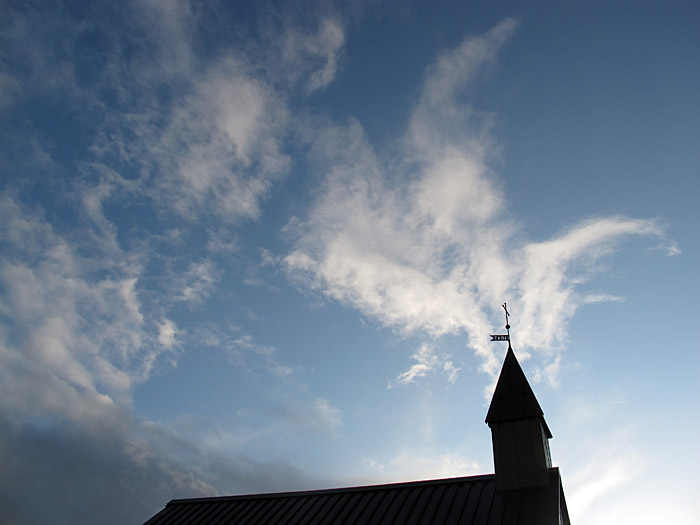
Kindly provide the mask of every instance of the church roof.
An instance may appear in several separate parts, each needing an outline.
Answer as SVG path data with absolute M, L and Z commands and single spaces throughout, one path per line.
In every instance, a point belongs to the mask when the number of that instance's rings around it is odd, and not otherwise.
M 540 418 L 547 434 L 548 439 L 552 437 L 551 433 L 544 419 L 544 414 L 510 345 L 507 353 L 485 421 L 488 425 L 510 421 L 517 421 L 525 419 Z
M 358 487 L 308 491 L 207 498 L 173 500 L 160 512 L 144 525 L 245 524 L 348 524 L 352 523 L 375 524 L 440 524 L 447 523 L 477 525 L 498 525 L 508 523 L 548 525 L 570 525 L 558 468 L 550 468 L 549 473 L 549 484 L 543 487 L 504 491 L 496 491 L 496 476 L 491 475 Z
M 494 434 L 494 460 L 497 474 L 380 485 L 293 492 L 172 500 L 144 525 L 303 524 L 441 524 L 445 523 L 475 525 L 570 525 L 567 509 L 558 468 L 550 468 L 549 451 L 545 438 L 544 445 L 530 439 L 520 440 L 518 432 L 522 432 L 523 425 L 500 425 L 500 423 L 539 419 L 547 439 L 552 437 L 544 419 L 542 410 L 509 344 L 509 347 L 486 419 Z M 532 463 L 538 451 L 546 461 Z M 534 472 L 536 479 L 527 478 Z M 504 442 L 509 446 L 499 448 Z

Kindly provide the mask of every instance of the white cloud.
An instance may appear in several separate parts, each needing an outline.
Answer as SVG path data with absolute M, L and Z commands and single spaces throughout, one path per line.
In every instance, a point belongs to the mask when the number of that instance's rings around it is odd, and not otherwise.
M 322 398 L 318 398 L 314 401 L 313 406 L 314 418 L 319 421 L 319 424 L 330 429 L 336 429 L 343 424 L 340 410 L 332 406 L 328 400 Z
M 322 21 L 318 34 L 314 40 L 306 40 L 303 45 L 311 55 L 316 55 L 322 57 L 325 62 L 322 67 L 311 74 L 308 81 L 308 90 L 313 91 L 323 88 L 333 81 L 335 76 L 338 64 L 338 55 L 345 41 L 345 36 L 342 26 L 335 20 L 326 19 Z
M 420 99 L 412 115 L 406 139 L 417 152 L 418 160 L 435 159 L 441 157 L 445 149 L 459 145 L 458 149 L 470 152 L 476 159 L 485 152 L 489 138 L 484 133 L 488 128 L 488 115 L 478 112 L 472 107 L 464 102 L 466 88 L 475 82 L 487 66 L 494 64 L 501 46 L 511 37 L 518 25 L 518 21 L 509 18 L 503 21 L 482 36 L 467 38 L 458 46 L 439 55 L 435 63 L 429 67 Z
M 567 474 L 567 485 L 569 489 L 568 508 L 572 521 L 580 521 L 594 502 L 604 496 L 608 496 L 613 491 L 618 490 L 632 479 L 638 476 L 644 469 L 644 463 L 643 458 L 629 454 L 612 458 L 607 458 L 589 462 L 582 470 Z
M 345 33 L 343 25 L 340 19 L 336 17 L 324 17 L 319 19 L 315 30 L 297 25 L 288 25 L 284 31 L 282 37 L 272 36 L 272 40 L 279 46 L 281 55 L 278 68 L 286 73 L 286 80 L 292 84 L 298 82 L 302 83 L 307 93 L 311 93 L 323 89 L 334 80 L 345 41 Z
M 319 484 L 283 461 L 256 462 L 230 449 L 225 455 L 205 448 L 185 434 L 174 432 L 163 425 L 143 420 L 130 413 L 133 386 L 149 377 L 156 362 L 188 337 L 187 331 L 179 331 L 174 321 L 162 315 L 163 303 L 148 309 L 141 304 L 152 292 L 140 287 L 144 269 L 133 261 L 139 259 L 108 242 L 94 244 L 105 219 L 101 212 L 90 216 L 78 234 L 58 233 L 37 207 L 30 209 L 8 193 L 0 195 L 0 337 L 0 462 L 0 502 L 5 518 L 15 523 L 75 523 L 88 513 L 102 512 L 105 504 L 114 506 L 107 523 L 143 522 L 172 497 L 211 496 L 224 493 L 288 490 Z M 293 371 L 277 360 L 274 349 L 260 345 L 233 330 L 228 342 L 260 368 L 282 379 Z M 341 424 L 340 412 L 322 397 L 307 403 L 307 420 L 320 429 L 334 429 Z M 189 268 L 187 282 L 208 282 L 211 268 L 202 259 Z M 88 496 L 88 504 L 65 504 L 76 492 Z M 40 470 L 26 469 L 29 465 L 41 465 Z M 35 506 L 36 497 L 48 506 Z M 167 304 L 168 295 L 159 298 Z
M 160 361 L 168 358 L 196 332 L 176 322 L 166 310 L 176 302 L 199 303 L 212 294 L 220 274 L 214 261 L 183 246 L 206 217 L 221 223 L 205 244 L 222 258 L 238 248 L 232 225 L 260 216 L 260 204 L 276 180 L 287 172 L 290 160 L 281 149 L 289 121 L 284 90 L 245 49 L 237 45 L 202 54 L 200 37 L 212 29 L 201 21 L 217 8 L 183 0 L 163 3 L 151 0 L 76 10 L 12 11 L 1 35 L 7 45 L 7 64 L 22 64 L 9 73 L 0 71 L 0 108 L 16 103 L 18 116 L 37 99 L 59 111 L 77 139 L 60 137 L 61 129 L 40 137 L 17 128 L 17 143 L 24 147 L 0 198 L 0 464 L 0 506 L 10 523 L 73 523 L 112 507 L 105 520 L 114 523 L 142 522 L 173 497 L 309 487 L 309 479 L 284 461 L 255 462 L 232 451 L 224 457 L 193 444 L 187 435 L 173 433 L 164 426 L 142 420 L 131 413 L 134 386 L 148 379 Z M 303 41 L 306 78 L 301 89 L 320 90 L 334 78 L 344 37 L 340 23 L 330 20 L 321 24 L 317 36 Z M 293 374 L 293 368 L 280 361 L 277 351 L 236 332 L 223 339 L 256 375 L 262 370 L 278 383 Z M 342 424 L 341 412 L 324 398 L 311 396 L 299 403 L 307 421 L 328 432 Z M 77 493 L 85 495 L 87 503 L 71 504 Z M 28 128 L 35 124 L 28 114 L 20 118 Z M 71 161 L 62 166 L 46 152 Z
M 210 295 L 214 291 L 219 272 L 214 262 L 208 258 L 190 263 L 186 271 L 174 279 L 173 286 L 176 300 L 196 304 L 200 303 Z
M 468 333 L 470 346 L 482 359 L 482 370 L 494 376 L 501 365 L 494 348 L 488 345 L 488 334 L 503 322 L 500 305 L 506 299 L 517 319 L 517 346 L 524 358 L 532 348 L 543 361 L 542 370 L 552 385 L 556 382 L 559 349 L 566 336 L 566 324 L 580 304 L 591 301 L 591 296 L 577 291 L 600 267 L 601 258 L 611 253 L 622 240 L 631 236 L 663 237 L 662 228 L 653 220 L 608 217 L 589 219 L 548 241 L 528 243 L 506 212 L 507 206 L 498 181 L 488 165 L 493 148 L 489 134 L 490 117 L 476 111 L 464 101 L 465 84 L 473 82 L 485 66 L 494 62 L 498 51 L 518 24 L 508 19 L 484 35 L 467 39 L 453 50 L 445 52 L 428 71 L 422 95 L 413 112 L 403 144 L 404 164 L 385 166 L 368 143 L 358 122 L 351 122 L 346 127 L 326 126 L 312 136 L 312 153 L 326 170 L 325 183 L 306 220 L 287 229 L 297 234 L 297 242 L 284 260 L 290 277 L 385 324 L 407 332 L 423 331 L 437 337 L 451 333 Z M 436 366 L 431 360 L 421 360 L 398 378 L 409 382 Z
M 232 341 L 230 347 L 239 362 L 247 362 L 246 355 L 252 355 L 261 356 L 264 360 L 268 371 L 279 377 L 284 377 L 292 374 L 294 369 L 279 362 L 276 357 L 277 350 L 272 347 L 258 344 L 254 342 L 252 336 L 245 335 Z
M 443 372 L 447 375 L 447 379 L 449 383 L 455 383 L 458 372 L 462 369 L 455 367 L 454 363 L 450 359 L 443 362 L 442 368 Z
M 217 15 L 214 7 L 200 3 L 180 0 L 168 3 L 149 1 L 113 8 L 115 17 L 129 28 L 100 28 L 109 50 L 99 56 L 105 63 L 89 90 L 70 89 L 70 96 L 100 114 L 99 126 L 89 131 L 97 134 L 92 149 L 96 159 L 115 170 L 113 183 L 128 194 L 132 203 L 144 199 L 157 204 L 160 214 L 172 219 L 172 214 L 188 220 L 213 216 L 228 225 L 247 219 L 256 219 L 260 213 L 260 201 L 265 198 L 272 184 L 288 172 L 290 160 L 281 150 L 289 117 L 284 92 L 275 85 L 277 79 L 265 71 L 243 45 L 230 44 L 213 55 L 202 52 L 200 38 L 208 22 Z M 99 97 L 107 93 L 106 101 Z
M 550 387 L 555 388 L 559 386 L 558 377 L 561 366 L 562 355 L 557 355 L 554 359 L 535 371 L 533 378 L 535 382 L 539 382 L 544 379 L 546 380 Z
M 673 256 L 680 255 L 682 252 L 678 245 L 674 242 L 671 242 L 664 246 L 666 250 L 667 255 L 669 256 Z
M 193 336 L 201 344 L 227 352 L 237 366 L 256 375 L 262 371 L 280 378 L 291 376 L 294 372 L 293 367 L 286 364 L 279 359 L 277 348 L 257 343 L 250 334 L 241 334 L 238 327 L 232 326 L 226 327 L 211 323 L 197 328 Z
M 214 63 L 195 81 L 189 94 L 177 100 L 165 115 L 168 120 L 164 131 L 157 130 L 146 140 L 147 154 L 160 174 L 155 181 L 154 194 L 163 204 L 170 205 L 186 216 L 212 212 L 222 219 L 232 222 L 242 218 L 257 218 L 260 212 L 259 203 L 268 191 L 273 181 L 285 173 L 290 161 L 280 150 L 280 140 L 286 118 L 286 110 L 273 91 L 264 81 L 251 75 L 243 61 L 230 56 Z
M 590 293 L 581 296 L 581 304 L 594 304 L 604 302 L 624 302 L 626 298 L 604 293 Z
M 279 263 L 279 257 L 273 255 L 271 251 L 264 248 L 262 248 L 259 250 L 261 262 L 260 265 L 263 267 L 269 266 L 276 267 Z
M 440 370 L 447 375 L 448 382 L 453 383 L 455 382 L 459 369 L 455 367 L 452 361 L 447 357 L 440 356 L 436 353 L 434 345 L 424 344 L 410 357 L 417 362 L 407 370 L 398 375 L 388 386 L 389 389 L 394 385 L 404 385 L 409 384 L 437 370 Z
M 596 272 L 598 260 L 612 252 L 616 243 L 632 235 L 644 235 L 658 238 L 664 234 L 656 221 L 613 217 L 587 220 L 552 240 L 526 245 L 522 251 L 522 257 L 519 261 L 525 269 L 518 278 L 518 309 L 523 313 L 519 315 L 518 339 L 533 347 L 548 348 L 565 337 L 565 323 L 572 317 L 580 303 L 589 302 L 579 297 L 576 291 L 576 285 L 586 281 L 591 273 Z
M 408 384 L 412 382 L 417 378 L 424 377 L 435 368 L 438 363 L 438 357 L 433 353 L 434 349 L 430 345 L 423 344 L 417 352 L 410 357 L 418 362 L 413 365 L 406 371 L 400 374 L 394 381 L 395 384 Z
M 137 289 L 140 269 L 128 256 L 111 251 L 104 253 L 68 240 L 54 232 L 50 225 L 10 196 L 3 195 L 3 228 L 0 237 L 6 248 L 0 260 L 0 285 L 4 291 L 0 310 L 4 315 L 3 331 L 12 343 L 7 345 L 6 356 L 32 356 L 35 365 L 43 364 L 57 379 L 75 388 L 96 394 L 128 398 L 132 384 L 148 377 L 151 367 L 163 349 L 156 342 L 159 319 L 143 315 Z
M 177 340 L 177 328 L 174 322 L 166 318 L 163 322 L 158 325 L 158 342 L 164 347 L 170 349 L 176 344 Z
M 138 12 L 118 21 L 111 10 L 94 19 L 86 8 L 83 20 L 65 20 L 70 10 L 13 16 L 10 36 L 16 62 L 26 65 L 26 75 L 0 76 L 0 92 L 12 102 L 50 93 L 59 103 L 79 109 L 82 131 L 95 132 L 85 122 L 99 122 L 99 137 L 93 147 L 70 155 L 94 155 L 75 173 L 77 198 L 55 209 L 70 218 L 44 217 L 38 205 L 30 210 L 8 193 L 0 201 L 0 433 L 0 508 L 7 509 L 10 521 L 30 523 L 60 519 L 46 514 L 60 508 L 67 522 L 76 522 L 87 507 L 65 505 L 75 493 L 88 502 L 108 503 L 119 509 L 114 522 L 135 522 L 158 510 L 144 507 L 177 496 L 212 495 L 217 489 L 229 492 L 300 488 L 309 481 L 288 465 L 218 457 L 157 425 L 129 416 L 133 386 L 148 378 L 157 362 L 192 336 L 229 351 L 244 369 L 274 376 L 276 383 L 290 381 L 295 369 L 281 360 L 278 351 L 232 329 L 183 330 L 163 311 L 173 299 L 196 303 L 211 295 L 219 275 L 214 261 L 187 253 L 186 270 L 172 280 L 178 291 L 160 296 L 145 283 L 150 240 L 179 246 L 189 225 L 209 213 L 226 224 L 211 235 L 206 247 L 224 254 L 237 248 L 230 224 L 258 217 L 270 188 L 290 167 L 282 146 L 291 118 L 279 80 L 241 49 L 229 48 L 207 57 L 198 55 L 197 27 L 202 13 L 198 3 L 148 1 L 114 8 L 121 15 L 136 4 Z M 323 293 L 401 330 L 423 330 L 435 336 L 465 331 L 491 373 L 499 364 L 484 342 L 506 291 L 521 303 L 523 345 L 554 345 L 566 335 L 557 329 L 581 302 L 610 299 L 604 295 L 577 295 L 582 279 L 596 270 L 596 262 L 627 235 L 662 235 L 656 222 L 615 218 L 591 220 L 550 241 L 507 251 L 517 231 L 501 214 L 505 199 L 488 167 L 490 118 L 463 103 L 463 87 L 494 59 L 516 24 L 508 20 L 484 36 L 472 39 L 442 55 L 430 72 L 404 138 L 406 164 L 389 171 L 367 143 L 359 123 L 318 130 L 312 150 L 327 157 L 328 178 L 293 250 L 285 260 L 289 270 Z M 346 34 L 338 19 L 326 18 L 311 35 L 289 30 L 287 66 L 299 72 L 285 87 L 319 91 L 335 79 Z M 432 451 L 402 449 L 385 470 L 408 476 L 430 477 L 473 473 L 477 467 L 466 457 Z M 342 412 L 325 398 L 307 395 L 284 406 L 293 425 L 333 432 L 343 425 Z M 86 82 L 74 73 L 78 36 L 104 36 L 99 69 L 85 63 L 97 76 Z M 457 370 L 449 359 L 418 350 L 416 364 L 397 378 L 409 383 L 425 373 L 441 370 L 453 382 Z M 35 165 L 53 163 L 42 144 L 29 141 Z M 133 231 L 118 231 L 113 220 L 118 213 L 134 218 Z M 552 353 L 542 372 L 553 377 L 561 356 Z M 279 259 L 261 250 L 262 265 L 276 266 Z M 175 210 L 177 225 L 159 223 Z M 142 216 L 130 211 L 144 204 L 150 209 Z M 54 175 L 41 171 L 37 187 Z M 539 286 L 547 298 L 527 295 Z M 26 465 L 42 465 L 43 478 Z M 430 423 L 423 421 L 419 431 L 430 434 Z M 618 483 L 615 470 L 608 478 L 610 487 Z M 128 249 L 116 233 L 129 235 Z M 588 502 L 600 496 L 588 489 Z

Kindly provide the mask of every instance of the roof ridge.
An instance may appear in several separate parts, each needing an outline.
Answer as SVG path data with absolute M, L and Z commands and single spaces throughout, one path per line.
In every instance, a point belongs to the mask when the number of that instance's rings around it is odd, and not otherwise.
M 413 487 L 419 487 L 458 483 L 467 483 L 487 481 L 495 478 L 495 474 L 482 474 L 480 475 L 459 477 L 410 481 L 373 485 L 363 485 L 348 487 L 338 487 L 322 489 L 313 489 L 301 491 L 264 493 L 260 494 L 256 493 L 237 495 L 193 498 L 175 499 L 168 502 L 167 506 L 202 502 L 210 503 L 216 501 L 231 501 L 247 499 L 257 499 L 311 496 L 340 493 L 399 489 Z

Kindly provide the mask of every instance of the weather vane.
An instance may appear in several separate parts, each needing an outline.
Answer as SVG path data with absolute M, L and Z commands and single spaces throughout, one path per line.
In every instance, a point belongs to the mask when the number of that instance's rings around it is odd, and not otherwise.
M 502 304 L 505 314 L 506 322 L 505 327 L 507 331 L 507 334 L 499 335 L 491 335 L 491 341 L 508 341 L 510 348 L 510 330 L 509 317 L 510 315 L 507 309 L 507 303 Z

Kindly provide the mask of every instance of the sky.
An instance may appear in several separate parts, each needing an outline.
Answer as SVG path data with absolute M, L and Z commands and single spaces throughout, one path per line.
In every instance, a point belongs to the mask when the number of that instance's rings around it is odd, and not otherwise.
M 0 497 L 4 523 L 141 523 L 174 498 L 310 489 L 492 473 L 491 433 L 483 421 L 507 347 L 488 338 L 504 331 L 503 302 L 509 307 L 513 347 L 546 415 L 553 461 L 560 468 L 570 515 L 575 524 L 698 522 L 700 359 L 697 346 L 700 201 L 700 4 L 692 1 L 441 1 L 238 1 L 10 2 L 0 6 Z

